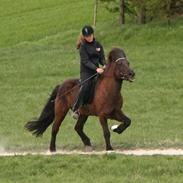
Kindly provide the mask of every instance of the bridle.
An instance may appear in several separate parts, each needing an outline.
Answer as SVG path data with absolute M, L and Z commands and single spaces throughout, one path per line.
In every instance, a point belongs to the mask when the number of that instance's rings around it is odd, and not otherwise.
M 114 61 L 117 62 L 120 60 L 125 60 L 127 58 L 123 57 L 121 57 L 117 59 Z
M 126 58 L 125 57 L 121 57 L 115 60 L 116 63 L 121 60 L 125 60 Z M 124 81 L 125 77 L 122 73 L 121 74 L 120 72 L 121 76 L 121 80 L 122 78 Z

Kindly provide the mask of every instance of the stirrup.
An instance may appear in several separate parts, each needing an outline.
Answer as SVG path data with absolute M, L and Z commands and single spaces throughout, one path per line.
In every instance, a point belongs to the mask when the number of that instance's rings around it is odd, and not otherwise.
M 79 117 L 79 112 L 77 111 L 73 111 L 72 116 L 73 118 L 77 120 Z

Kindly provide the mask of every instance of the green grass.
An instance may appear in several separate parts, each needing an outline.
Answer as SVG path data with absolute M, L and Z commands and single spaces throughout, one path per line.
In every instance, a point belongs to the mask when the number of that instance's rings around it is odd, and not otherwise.
M 1 1 L 4 6 L 0 6 L 0 107 L 0 149 L 11 150 L 36 150 L 45 149 L 49 146 L 50 134 L 50 127 L 41 139 L 36 139 L 23 129 L 25 122 L 39 115 L 45 102 L 55 85 L 69 78 L 74 78 L 79 77 L 79 56 L 78 52 L 75 48 L 75 42 L 82 26 L 87 23 L 92 23 L 92 19 L 93 1 L 60 0 L 60 1 L 53 0 L 39 1 L 33 0 L 26 2 L 22 0 L 12 1 Z M 96 33 L 96 37 L 104 45 L 105 49 L 106 55 L 113 45 L 123 47 L 131 64 L 136 73 L 136 81 L 132 84 L 124 82 L 122 93 L 124 97 L 124 111 L 132 120 L 132 125 L 124 134 L 120 135 L 112 133 L 111 140 L 114 148 L 137 148 L 141 147 L 152 148 L 179 147 L 183 148 L 183 118 L 182 114 L 183 102 L 183 74 L 182 70 L 183 66 L 182 58 L 183 52 L 183 23 L 182 19 L 174 21 L 170 27 L 163 23 L 153 23 L 143 26 L 128 24 L 123 27 L 118 26 L 118 15 L 108 13 L 100 3 Z M 74 130 L 75 121 L 68 114 L 58 135 L 57 143 L 59 149 L 65 148 L 70 149 L 81 149 L 83 145 Z M 104 149 L 104 142 L 101 128 L 97 118 L 91 117 L 85 127 L 85 130 L 91 138 L 92 143 L 96 149 Z M 115 121 L 109 121 L 110 125 L 115 124 Z
M 69 156 L 52 156 L 48 157 L 36 156 L 30 156 L 20 157 L 22 156 L 12 157 L 0 158 L 0 183 L 27 183 L 25 182 L 33 183 L 46 182 L 44 183 L 55 182 L 62 182 L 69 183 L 73 182 L 77 183 L 78 182 L 83 183 L 87 182 L 89 183 L 98 182 L 113 183 L 111 182 L 119 183 L 123 182 L 132 183 L 173 183 L 171 182 L 181 183 L 183 178 L 183 157 L 163 157 L 159 156 L 145 157 L 124 156 L 112 154 L 111 155 L 95 156 L 81 156 L 77 155 Z
M 24 130 L 24 124 L 29 120 L 39 115 L 48 97 L 55 85 L 69 78 L 79 77 L 79 55 L 75 47 L 75 42 L 81 28 L 85 24 L 92 24 L 93 0 L 68 0 L 28 0 L 0 0 L 0 119 L 0 152 L 7 151 L 35 151 L 47 149 L 49 145 L 51 126 L 45 133 L 42 138 L 35 139 L 31 134 Z M 183 50 L 183 18 L 173 20 L 170 27 L 164 22 L 155 22 L 142 26 L 131 24 L 120 27 L 118 23 L 118 15 L 107 12 L 100 3 L 96 31 L 96 37 L 104 46 L 106 55 L 113 45 L 123 47 L 136 74 L 136 80 L 133 84 L 124 82 L 122 93 L 124 97 L 124 111 L 132 120 L 132 126 L 120 136 L 111 132 L 111 140 L 114 148 L 158 148 L 175 147 L 183 148 L 183 118 L 182 114 L 183 102 L 183 64 L 182 60 Z M 0 157 L 0 183 L 53 182 L 135 182 L 168 183 L 172 182 L 181 183 L 183 178 L 183 157 L 163 157 L 159 156 L 145 157 L 124 156 L 111 154 L 99 156 L 80 156 L 82 155 L 44 157 L 40 156 L 32 156 Z M 78 136 L 74 130 L 75 121 L 68 114 L 60 130 L 57 141 L 58 149 L 77 149 L 81 150 L 83 146 Z M 91 117 L 84 128 L 96 150 L 105 149 L 101 127 L 96 117 Z M 118 122 L 109 120 L 109 126 Z

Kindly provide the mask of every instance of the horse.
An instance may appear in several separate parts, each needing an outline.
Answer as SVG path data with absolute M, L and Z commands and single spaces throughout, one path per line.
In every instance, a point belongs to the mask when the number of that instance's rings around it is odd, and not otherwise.
M 99 77 L 95 86 L 95 93 L 92 101 L 90 104 L 79 107 L 79 115 L 78 119 L 74 128 L 80 137 L 85 147 L 92 147 L 89 137 L 84 133 L 83 128 L 89 116 L 98 116 L 101 125 L 103 130 L 103 134 L 105 141 L 106 146 L 106 150 L 113 150 L 110 140 L 110 132 L 107 121 L 108 119 L 112 119 L 121 123 L 111 130 L 119 134 L 121 134 L 131 123 L 131 119 L 124 114 L 122 110 L 123 100 L 121 93 L 122 84 L 124 80 L 131 82 L 135 79 L 135 74 L 133 70 L 129 67 L 129 63 L 123 50 L 123 49 L 115 47 L 116 48 L 112 48 L 108 55 L 108 62 L 103 73 Z M 54 121 L 52 126 L 50 146 L 50 151 L 52 152 L 56 151 L 56 138 L 59 128 L 68 112 L 73 106 L 77 97 L 79 90 L 80 83 L 78 79 L 69 79 L 61 84 L 56 86 L 53 90 L 51 94 L 38 119 L 30 121 L 25 124 L 25 128 L 37 137 L 42 135 L 51 123 Z

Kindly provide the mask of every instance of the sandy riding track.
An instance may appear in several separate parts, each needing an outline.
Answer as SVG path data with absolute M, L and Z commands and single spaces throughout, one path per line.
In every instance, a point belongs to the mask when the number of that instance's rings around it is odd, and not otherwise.
M 136 149 L 132 150 L 124 150 L 106 151 L 94 151 L 88 152 L 75 150 L 73 151 L 64 151 L 66 150 L 60 151 L 55 152 L 57 153 L 50 153 L 49 151 L 35 152 L 14 152 L 0 152 L 0 156 L 17 156 L 34 155 L 42 155 L 46 156 L 55 155 L 96 155 L 113 154 L 129 155 L 140 156 L 144 156 L 161 155 L 178 156 L 183 156 L 183 149 Z

